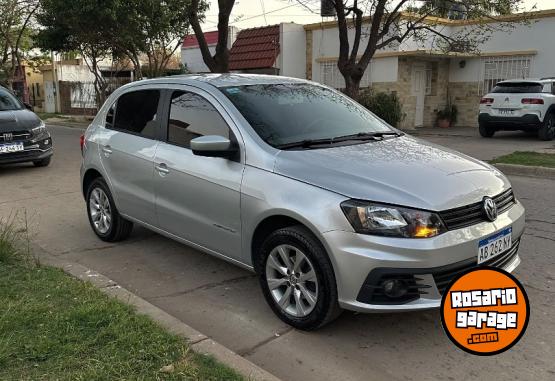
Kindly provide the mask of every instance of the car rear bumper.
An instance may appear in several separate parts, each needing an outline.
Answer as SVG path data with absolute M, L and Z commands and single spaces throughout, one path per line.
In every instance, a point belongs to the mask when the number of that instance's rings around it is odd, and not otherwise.
M 535 114 L 528 114 L 521 116 L 506 117 L 500 116 L 493 116 L 487 113 L 480 113 L 478 120 L 480 124 L 485 124 L 502 129 L 512 129 L 517 130 L 525 128 L 533 129 L 538 128 L 543 124 L 539 117 Z
M 484 222 L 464 228 L 449 231 L 437 237 L 426 239 L 409 239 L 372 236 L 340 231 L 326 232 L 324 236 L 332 255 L 337 282 L 340 307 L 360 312 L 395 312 L 427 309 L 439 307 L 443 290 L 458 273 L 477 266 L 478 242 L 483 239 L 511 226 L 513 246 L 509 250 L 480 265 L 490 265 L 513 271 L 520 264 L 520 258 L 517 252 L 521 237 L 524 231 L 524 207 L 517 201 L 511 208 L 499 215 L 495 222 Z M 415 298 L 404 300 L 382 298 L 372 299 L 372 293 L 377 287 L 376 281 L 390 276 L 399 274 L 415 280 L 420 294 Z

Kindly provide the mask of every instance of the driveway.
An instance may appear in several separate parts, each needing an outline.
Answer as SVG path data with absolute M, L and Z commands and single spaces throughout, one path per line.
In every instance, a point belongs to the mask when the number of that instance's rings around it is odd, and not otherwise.
M 4 217 L 18 210 L 26 210 L 34 233 L 33 240 L 50 253 L 83 264 L 105 275 L 284 380 L 350 380 L 455 379 L 459 380 L 488 378 L 494 380 L 518 379 L 555 380 L 555 331 L 552 326 L 555 313 L 554 283 L 555 279 L 555 182 L 536 178 L 512 177 L 515 192 L 527 208 L 528 228 L 519 250 L 524 261 L 515 273 L 526 287 L 531 303 L 531 317 L 527 332 L 520 342 L 508 352 L 492 357 L 480 357 L 467 354 L 455 347 L 443 333 L 438 312 L 432 311 L 414 313 L 365 315 L 346 312 L 335 322 L 319 331 L 310 333 L 293 330 L 276 318 L 266 304 L 253 274 L 141 228 L 134 229 L 131 239 L 119 244 L 107 244 L 97 239 L 89 227 L 79 186 L 79 129 L 50 126 L 55 144 L 55 155 L 49 168 L 40 168 L 24 165 L 0 168 L 0 216 Z M 441 138 L 441 142 L 488 159 L 494 144 L 496 152 L 513 152 L 517 146 L 527 149 L 537 141 L 533 139 L 522 141 L 516 137 L 487 140 L 453 136 L 449 139 Z M 422 136 L 434 142 L 434 136 Z

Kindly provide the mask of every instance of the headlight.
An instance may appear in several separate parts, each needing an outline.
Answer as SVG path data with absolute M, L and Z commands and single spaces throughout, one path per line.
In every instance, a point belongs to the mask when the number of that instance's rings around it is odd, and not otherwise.
M 436 236 L 447 231 L 440 218 L 436 213 L 409 208 L 386 205 L 354 200 L 342 202 L 341 207 L 347 218 L 357 233 L 386 236 L 409 238 L 427 238 Z
M 47 132 L 46 126 L 45 125 L 43 121 L 41 121 L 39 126 L 36 127 L 31 130 L 32 134 L 35 136 L 39 136 Z

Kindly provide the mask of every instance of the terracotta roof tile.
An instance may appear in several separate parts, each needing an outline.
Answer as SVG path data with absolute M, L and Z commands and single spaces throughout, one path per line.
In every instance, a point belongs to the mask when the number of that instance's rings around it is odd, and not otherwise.
M 280 26 L 278 25 L 269 26 L 242 30 L 238 33 L 237 38 L 230 51 L 229 68 L 233 70 L 269 68 L 273 66 L 279 54 L 280 48 L 279 34 Z
M 182 47 L 185 48 L 193 47 L 197 47 L 199 46 L 198 41 L 195 35 L 196 34 L 191 34 L 184 37 Z M 214 31 L 210 32 L 205 32 L 204 34 L 207 44 L 210 45 L 216 44 L 218 39 L 218 31 Z

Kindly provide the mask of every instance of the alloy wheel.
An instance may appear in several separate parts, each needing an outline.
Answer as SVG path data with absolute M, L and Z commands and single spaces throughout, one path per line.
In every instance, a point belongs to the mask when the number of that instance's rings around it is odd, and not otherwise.
M 91 220 L 96 230 L 101 234 L 106 234 L 110 229 L 112 222 L 112 213 L 109 198 L 103 190 L 99 188 L 96 188 L 91 191 L 89 202 L 89 208 Z
M 306 255 L 300 250 L 294 246 L 282 244 L 276 247 L 269 254 L 266 261 L 266 280 L 271 294 L 274 300 L 281 309 L 288 314 L 297 317 L 304 317 L 310 314 L 315 307 L 318 299 L 318 282 L 314 267 Z

